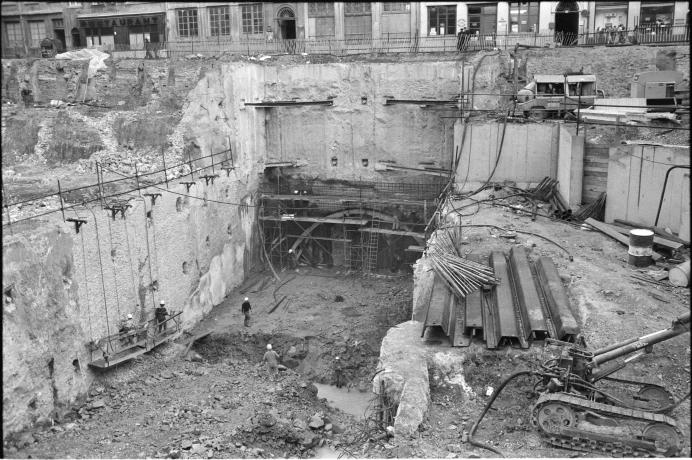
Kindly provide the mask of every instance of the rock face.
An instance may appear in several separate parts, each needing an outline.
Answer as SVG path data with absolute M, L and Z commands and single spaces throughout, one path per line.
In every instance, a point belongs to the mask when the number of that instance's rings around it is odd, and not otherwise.
M 413 436 L 423 420 L 430 401 L 428 374 L 425 352 L 420 341 L 420 331 L 423 325 L 417 321 L 408 321 L 390 329 L 382 342 L 380 353 L 380 361 L 383 371 L 378 373 L 373 382 L 373 393 L 381 394 L 381 384 L 384 388 L 384 394 L 390 403 L 398 403 L 394 426 L 396 436 Z

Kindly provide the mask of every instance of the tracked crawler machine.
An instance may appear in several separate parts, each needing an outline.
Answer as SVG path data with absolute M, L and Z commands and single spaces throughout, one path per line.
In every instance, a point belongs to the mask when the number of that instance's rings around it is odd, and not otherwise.
M 645 336 L 628 340 L 593 351 L 588 351 L 583 345 L 556 341 L 550 341 L 561 348 L 560 355 L 543 363 L 539 371 L 523 371 L 515 373 L 503 381 L 487 404 L 481 416 L 470 432 L 471 437 L 495 399 L 510 381 L 522 375 L 532 375 L 539 378 L 534 387 L 539 396 L 531 411 L 532 423 L 548 443 L 562 448 L 599 453 L 604 455 L 633 456 L 676 456 L 683 447 L 683 436 L 675 420 L 668 414 L 690 394 L 675 402 L 673 396 L 662 386 L 636 381 L 614 378 L 613 374 L 644 354 L 652 351 L 653 345 L 689 331 L 690 317 L 688 313 L 673 321 L 671 327 Z M 471 440 L 476 446 L 489 447 Z M 624 361 L 613 362 L 626 355 Z

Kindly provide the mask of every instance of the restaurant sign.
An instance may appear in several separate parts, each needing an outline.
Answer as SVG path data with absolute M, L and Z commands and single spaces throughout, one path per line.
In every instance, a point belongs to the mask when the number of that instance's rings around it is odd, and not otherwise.
M 159 16 L 137 16 L 133 17 L 121 17 L 97 19 L 80 19 L 79 24 L 80 28 L 88 28 L 128 26 L 137 26 L 158 24 L 159 20 Z

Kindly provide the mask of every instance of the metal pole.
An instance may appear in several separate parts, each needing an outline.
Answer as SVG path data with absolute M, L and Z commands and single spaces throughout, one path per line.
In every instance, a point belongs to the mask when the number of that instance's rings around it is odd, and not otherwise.
M 578 137 L 579 133 L 580 113 L 581 101 L 581 87 L 580 90 L 578 97 L 577 119 L 576 124 L 576 134 Z
M 139 193 L 140 197 L 142 196 L 140 186 L 138 174 L 138 169 L 135 163 L 135 177 L 137 189 L 138 193 Z
M 64 205 L 62 197 L 61 186 L 59 178 L 57 181 L 58 187 L 58 193 L 60 201 L 61 213 L 62 213 L 63 221 L 65 221 L 64 209 Z
M 169 185 L 167 177 L 167 169 L 165 159 L 165 155 L 164 148 L 162 145 L 161 149 L 161 153 L 164 170 L 164 177 L 167 190 L 169 187 Z
M 213 175 L 215 171 L 214 166 L 214 156 L 213 149 L 210 145 L 211 161 L 212 173 Z

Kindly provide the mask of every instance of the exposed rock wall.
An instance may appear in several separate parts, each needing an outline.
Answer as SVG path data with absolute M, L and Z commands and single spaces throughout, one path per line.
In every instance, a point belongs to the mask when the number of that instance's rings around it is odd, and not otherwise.
M 87 346 L 89 341 L 117 332 L 120 321 L 130 312 L 139 321 L 150 319 L 159 300 L 165 299 L 170 310 L 181 311 L 184 328 L 192 326 L 239 285 L 258 259 L 256 190 L 264 146 L 262 136 L 255 133 L 262 122 L 253 111 L 246 111 L 237 98 L 253 97 L 257 80 L 252 68 L 241 66 L 211 71 L 191 92 L 182 118 L 175 128 L 204 155 L 225 149 L 230 137 L 236 146 L 234 160 L 235 169 L 228 175 L 216 168 L 217 178 L 208 184 L 197 173 L 189 191 L 170 174 L 169 189 L 163 185 L 142 189 L 142 197 L 134 193 L 124 217 L 111 218 L 111 213 L 93 202 L 86 208 L 67 212 L 67 217 L 78 217 L 88 221 L 75 233 L 73 224 L 63 222 L 59 213 L 12 227 L 13 233 L 3 235 L 3 266 L 5 298 L 3 317 L 3 412 L 3 437 L 17 431 L 43 417 L 60 416 L 61 411 L 80 399 L 97 376 L 87 366 L 93 356 Z M 154 206 L 146 193 L 161 193 Z M 193 162 L 195 168 L 210 164 L 208 160 Z

